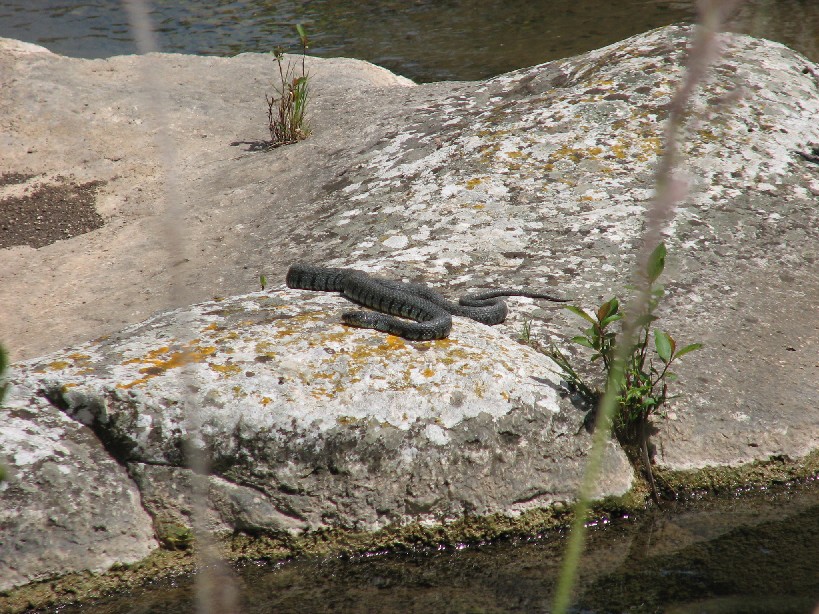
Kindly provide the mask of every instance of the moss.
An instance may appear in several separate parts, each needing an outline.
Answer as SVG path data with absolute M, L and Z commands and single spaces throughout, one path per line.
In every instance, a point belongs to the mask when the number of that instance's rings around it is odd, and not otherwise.
M 0 595 L 0 611 L 14 613 L 72 603 L 89 601 L 101 598 L 113 592 L 124 590 L 142 585 L 153 579 L 193 571 L 195 560 L 193 550 L 177 551 L 157 550 L 141 562 L 131 565 L 119 565 L 104 574 L 95 574 L 88 572 L 70 574 L 58 579 L 45 580 L 27 585 Z
M 735 467 L 710 467 L 689 471 L 674 471 L 655 469 L 655 476 L 665 495 L 677 498 L 684 498 L 705 495 L 723 495 L 732 494 L 740 490 L 763 487 L 770 485 L 795 483 L 819 476 L 819 449 L 796 461 L 785 457 L 773 457 L 769 459 Z
M 169 550 L 186 550 L 192 547 L 194 542 L 194 535 L 192 529 L 184 524 L 179 523 L 168 519 L 157 519 L 154 523 L 157 536 L 165 548 Z

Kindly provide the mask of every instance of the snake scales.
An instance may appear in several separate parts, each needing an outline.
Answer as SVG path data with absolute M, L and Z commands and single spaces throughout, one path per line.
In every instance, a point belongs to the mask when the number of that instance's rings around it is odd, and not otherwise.
M 349 325 L 362 328 L 370 328 L 412 340 L 427 340 L 447 338 L 452 326 L 452 315 L 464 316 L 488 325 L 503 323 L 508 312 L 507 305 L 500 297 L 509 296 L 522 296 L 560 302 L 566 301 L 547 294 L 521 289 L 496 289 L 467 295 L 460 298 L 458 303 L 453 303 L 426 285 L 398 282 L 368 275 L 364 272 L 353 269 L 321 267 L 296 262 L 289 269 L 286 276 L 286 286 L 296 289 L 339 292 L 347 299 L 380 312 L 350 311 L 342 314 L 342 320 Z

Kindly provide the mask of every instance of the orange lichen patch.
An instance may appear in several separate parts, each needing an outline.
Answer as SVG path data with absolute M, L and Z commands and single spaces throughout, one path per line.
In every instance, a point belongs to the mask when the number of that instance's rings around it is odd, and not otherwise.
M 603 152 L 602 148 L 597 146 L 586 148 L 581 148 L 571 147 L 567 145 L 563 145 L 552 153 L 548 160 L 553 163 L 561 159 L 568 159 L 573 162 L 577 163 L 585 159 L 595 159 Z
M 275 346 L 272 342 L 264 340 L 259 341 L 255 344 L 255 348 L 256 353 L 263 354 L 271 351 Z
M 478 185 L 488 178 L 484 176 L 485 177 L 477 177 L 467 180 L 466 185 L 466 189 L 472 190 Z
M 435 371 L 431 368 L 430 367 L 426 367 L 426 368 L 422 370 L 422 375 L 425 377 L 429 378 L 434 376 L 435 375 Z
M 241 336 L 240 332 L 233 330 L 224 332 L 224 329 L 211 329 L 212 332 L 205 333 L 207 338 L 219 343 L 225 343 L 228 341 L 239 339 Z
M 451 333 L 450 336 L 446 338 L 432 341 L 427 343 L 439 348 L 446 349 L 457 343 L 453 337 Z
M 338 374 L 335 373 L 321 372 L 316 371 L 311 373 L 312 377 L 315 379 L 328 380 L 332 380 L 338 378 Z
M 590 80 L 585 82 L 584 85 L 588 88 L 594 87 L 604 89 L 611 89 L 611 87 L 615 85 L 614 81 L 611 79 L 600 79 L 592 81 Z
M 212 331 L 219 330 L 220 327 L 215 323 L 212 323 L 202 329 L 204 330 L 208 330 Z
M 268 397 L 265 396 L 260 399 L 260 403 L 262 406 L 266 406 L 272 402 L 272 399 Z
M 320 400 L 324 398 L 333 398 L 335 395 L 323 387 L 317 387 L 310 392 L 310 396 L 311 396 L 315 399 Z
M 125 389 L 129 389 L 142 384 L 146 383 L 152 377 L 139 378 L 141 379 L 134 380 L 126 384 L 118 384 L 116 388 Z
M 303 384 L 310 389 L 309 395 L 317 399 L 334 398 L 350 386 L 361 381 L 360 373 L 366 369 L 371 380 L 385 380 L 390 379 L 368 369 L 367 365 L 389 358 L 391 362 L 407 365 L 403 371 L 403 378 L 397 373 L 393 389 L 413 388 L 412 372 L 416 372 L 410 360 L 404 360 L 416 351 L 430 346 L 431 342 L 410 342 L 396 335 L 379 335 L 377 344 L 356 342 L 345 348 L 337 350 L 333 357 L 326 359 L 326 369 L 321 364 L 310 370 L 309 375 L 305 374 L 299 376 Z M 347 362 L 343 374 L 334 366 L 340 356 L 344 356 Z M 427 377 L 432 377 L 437 373 L 428 367 L 423 374 Z M 323 336 L 319 336 L 319 340 L 326 341 Z
M 280 319 L 275 321 L 275 337 L 279 339 L 292 336 L 303 336 L 305 332 L 305 325 L 316 322 L 320 320 L 326 320 L 328 316 L 327 312 L 322 310 L 316 310 L 314 311 L 304 312 L 285 319 Z
M 238 385 L 234 385 L 231 389 L 231 390 L 236 397 L 243 397 L 247 396 L 247 394 L 242 387 Z
M 340 343 L 346 341 L 352 334 L 354 327 L 342 326 L 341 330 L 336 332 L 328 332 L 322 335 L 322 341 L 327 342 L 336 342 Z
M 385 344 L 391 349 L 406 349 L 407 345 L 405 340 L 402 338 L 394 335 L 388 334 L 386 337 Z
M 471 352 L 464 348 L 455 347 L 453 348 L 447 348 L 446 353 L 441 356 L 438 360 L 443 364 L 448 365 L 452 365 L 459 361 L 466 363 L 471 363 L 472 359 L 476 357 L 476 352 Z
M 403 338 L 392 335 L 385 335 L 383 341 L 378 345 L 371 345 L 363 343 L 356 344 L 355 348 L 348 353 L 353 360 L 363 362 L 365 359 L 373 357 L 380 357 L 397 352 L 408 351 L 411 347 Z
M 485 209 L 486 206 L 485 203 L 476 203 L 472 205 L 472 208 L 476 210 L 481 210 Z
M 611 151 L 614 156 L 618 159 L 625 159 L 627 156 L 627 150 L 628 148 L 626 144 L 622 142 L 619 142 L 611 146 Z
M 483 137 L 500 137 L 509 134 L 511 131 L 507 129 L 503 129 L 499 130 L 486 128 L 478 131 L 476 136 Z
M 157 357 L 164 355 L 170 352 L 170 348 L 167 346 L 163 346 L 150 351 L 142 358 L 133 358 L 122 362 L 123 365 L 134 364 L 146 361 L 151 361 L 157 359 Z
M 122 364 L 132 364 L 149 363 L 138 371 L 146 376 L 125 384 L 118 384 L 117 388 L 128 389 L 146 382 L 152 378 L 163 374 L 171 369 L 178 368 L 188 364 L 203 362 L 206 357 L 216 352 L 216 348 L 211 346 L 200 347 L 197 339 L 187 344 L 180 350 L 172 351 L 167 345 L 148 352 L 145 356 L 128 360 Z
M 79 384 L 75 383 L 66 383 L 61 386 L 61 391 L 64 392 L 71 388 L 75 387 Z
M 662 142 L 661 137 L 653 136 L 651 137 L 645 137 L 641 142 L 642 155 L 637 157 L 642 161 L 644 161 L 650 157 L 653 157 L 661 154 L 662 150 Z
M 520 158 L 524 156 L 523 152 L 517 151 L 507 151 L 503 153 L 505 153 L 507 157 L 512 158 Z
M 242 367 L 234 364 L 214 364 L 209 364 L 210 369 L 218 373 L 220 373 L 226 376 L 235 375 L 242 371 Z
M 80 368 L 88 368 L 91 362 L 91 358 L 88 354 L 75 353 L 66 355 L 65 359 L 56 360 L 49 363 L 34 370 L 37 373 L 43 373 L 47 370 L 62 370 L 69 367 Z
M 501 147 L 500 143 L 488 143 L 490 144 L 481 145 L 478 150 L 483 162 L 488 162 L 499 151 Z
M 345 426 L 355 424 L 361 421 L 361 419 L 350 416 L 340 416 L 336 418 L 336 423 L 340 425 Z

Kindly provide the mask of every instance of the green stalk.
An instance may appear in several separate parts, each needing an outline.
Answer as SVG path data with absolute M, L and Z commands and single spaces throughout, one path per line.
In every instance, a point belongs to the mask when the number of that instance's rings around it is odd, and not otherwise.
M 586 519 L 590 506 L 591 496 L 601 470 L 604 451 L 610 436 L 612 420 L 618 403 L 618 387 L 616 383 L 623 377 L 625 360 L 628 353 L 622 348 L 628 348 L 628 343 L 618 344 L 615 359 L 609 374 L 605 392 L 598 409 L 592 444 L 575 506 L 574 517 L 558 581 L 553 607 L 553 614 L 564 614 L 571 603 L 572 591 L 575 581 L 580 559 L 585 541 Z

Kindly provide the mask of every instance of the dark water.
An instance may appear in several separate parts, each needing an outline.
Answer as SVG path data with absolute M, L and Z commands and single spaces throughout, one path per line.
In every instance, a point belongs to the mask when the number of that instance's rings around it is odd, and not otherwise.
M 733 498 L 674 505 L 663 511 L 646 512 L 635 518 L 617 520 L 590 532 L 573 613 L 637 612 L 746 613 L 811 614 L 819 611 L 819 482 L 807 488 L 750 493 Z M 553 537 L 523 542 L 504 542 L 452 551 L 364 557 L 351 560 L 300 560 L 276 567 L 247 565 L 239 572 L 241 612 L 250 614 L 347 612 L 418 613 L 462 613 L 549 612 L 564 542 Z M 65 608 L 61 613 L 92 612 L 96 614 L 180 614 L 194 611 L 192 582 L 188 577 L 138 593 L 92 604 L 84 608 Z
M 477 79 L 598 48 L 655 27 L 695 20 L 695 0 L 302 0 L 186 0 L 182 1 L 154 0 L 151 15 L 162 51 L 228 56 L 243 52 L 270 52 L 277 44 L 298 49 L 294 23 L 303 23 L 312 42 L 310 53 L 324 57 L 343 56 L 369 60 L 418 81 Z M 0 35 L 35 42 L 61 54 L 80 57 L 102 57 L 136 52 L 123 4 L 112 0 L 0 0 Z M 781 41 L 819 62 L 819 0 L 749 0 L 731 22 L 731 29 Z

